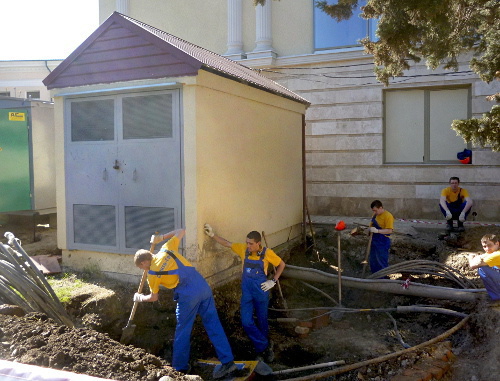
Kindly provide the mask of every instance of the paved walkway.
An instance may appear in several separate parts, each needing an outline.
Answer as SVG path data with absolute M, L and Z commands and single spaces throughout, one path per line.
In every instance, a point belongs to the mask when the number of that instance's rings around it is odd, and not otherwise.
M 414 219 L 405 219 L 395 218 L 394 226 L 395 230 L 402 233 L 413 234 L 417 233 L 419 231 L 444 231 L 446 223 L 444 219 L 440 220 Z M 314 215 L 310 217 L 313 224 L 324 225 L 333 225 L 342 220 L 347 224 L 349 229 L 359 224 L 362 225 L 369 225 L 370 221 L 370 217 L 357 217 L 335 216 L 322 216 Z M 500 223 L 496 222 L 465 221 L 464 225 L 465 227 L 476 226 L 476 225 L 485 226 L 500 227 Z

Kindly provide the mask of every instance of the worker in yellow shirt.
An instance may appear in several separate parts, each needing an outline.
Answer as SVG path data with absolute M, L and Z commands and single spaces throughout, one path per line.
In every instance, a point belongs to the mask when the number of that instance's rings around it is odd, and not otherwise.
M 242 293 L 240 311 L 243 328 L 253 343 L 258 359 L 268 362 L 272 362 L 274 358 L 272 346 L 268 337 L 269 328 L 268 323 L 268 314 L 269 292 L 276 284 L 285 267 L 285 263 L 272 249 L 262 246 L 261 241 L 261 235 L 258 231 L 253 231 L 247 234 L 246 243 L 233 243 L 215 234 L 212 228 L 209 224 L 205 224 L 204 229 L 206 234 L 220 244 L 229 248 L 242 259 L 243 263 L 242 282 L 241 281 Z M 276 271 L 272 279 L 267 279 L 269 264 L 276 266 Z M 254 312 L 256 317 L 254 321 Z
M 481 242 L 486 254 L 478 255 L 469 254 L 469 266 L 473 269 L 478 269 L 478 274 L 482 280 L 488 293 L 492 300 L 500 300 L 500 240 L 495 234 L 488 234 L 482 237 Z
M 373 215 L 370 226 L 370 232 L 372 233 L 372 237 L 369 261 L 371 272 L 374 273 L 388 267 L 389 253 L 391 243 L 390 236 L 393 232 L 394 226 L 394 218 L 391 213 L 384 209 L 382 202 L 379 200 L 374 200 L 371 204 L 371 208 L 374 214 Z
M 446 231 L 453 231 L 453 220 L 458 221 L 458 231 L 465 231 L 463 224 L 471 210 L 473 203 L 467 190 L 459 186 L 461 180 L 457 177 L 451 177 L 449 181 L 450 186 L 441 190 L 440 203 L 440 209 L 447 221 Z
M 203 324 L 214 347 L 221 364 L 214 369 L 213 375 L 215 379 L 226 377 L 237 370 L 229 343 L 218 316 L 212 291 L 206 281 L 190 262 L 179 253 L 179 245 L 185 234 L 185 229 L 178 229 L 162 235 L 153 235 L 150 242 L 156 244 L 168 240 L 158 253 L 154 254 L 147 250 L 138 250 L 134 257 L 134 262 L 137 267 L 148 272 L 147 278 L 151 293 L 147 295 L 136 293 L 133 298 L 134 302 L 153 302 L 158 300 L 160 285 L 174 290 L 174 299 L 177 303 L 176 312 L 177 321 L 174 338 L 172 366 L 177 370 L 185 373 L 189 372 L 190 344 L 190 338 L 194 322 L 197 315 L 201 316 Z

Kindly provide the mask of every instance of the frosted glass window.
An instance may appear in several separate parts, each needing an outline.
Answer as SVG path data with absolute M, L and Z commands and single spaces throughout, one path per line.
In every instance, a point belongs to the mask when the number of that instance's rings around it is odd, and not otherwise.
M 107 141 L 114 140 L 114 100 L 110 99 L 102 100 L 78 101 L 71 102 L 71 141 Z
M 386 114 L 385 137 L 385 154 L 386 162 L 419 162 L 423 161 L 424 144 L 424 96 L 423 91 L 413 90 L 412 91 L 396 92 L 387 92 L 386 97 Z M 404 92 L 404 96 L 400 95 Z
M 468 88 L 456 88 L 452 89 L 438 89 L 385 91 L 385 133 L 384 137 L 385 147 L 385 163 L 418 163 L 441 162 L 457 162 L 456 154 L 466 148 L 467 144 L 451 128 L 452 121 L 456 119 L 465 119 L 469 117 L 469 102 L 470 96 Z
M 172 94 L 155 95 L 126 97 L 123 100 L 123 135 L 124 139 L 171 138 L 172 136 L 173 121 L 172 116 Z
M 454 119 L 464 119 L 468 118 L 468 89 L 455 89 L 453 90 L 431 91 L 430 94 L 430 160 L 450 160 L 450 158 L 456 158 L 456 153 L 466 148 L 466 144 L 461 137 L 457 136 L 456 132 L 450 128 L 451 124 Z

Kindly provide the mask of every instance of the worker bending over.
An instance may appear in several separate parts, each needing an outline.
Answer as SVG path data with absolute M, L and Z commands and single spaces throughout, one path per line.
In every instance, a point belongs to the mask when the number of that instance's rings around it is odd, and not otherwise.
M 459 177 L 451 177 L 449 181 L 450 186 L 441 190 L 440 201 L 440 209 L 447 221 L 446 231 L 453 231 L 453 222 L 454 220 L 458 221 L 458 231 L 465 231 L 463 223 L 464 223 L 469 213 L 473 203 L 466 189 L 459 187 L 460 181 Z
M 384 209 L 382 202 L 378 200 L 374 200 L 371 204 L 371 208 L 374 213 L 370 225 L 370 231 L 372 234 L 372 238 L 369 261 L 371 272 L 374 273 L 388 267 L 389 253 L 391 243 L 390 236 L 393 232 L 394 226 L 394 218 L 392 214 Z
M 283 271 L 285 267 L 284 261 L 272 250 L 261 245 L 261 235 L 256 230 L 247 234 L 246 243 L 233 243 L 215 234 L 212 228 L 209 224 L 205 224 L 204 229 L 206 234 L 220 244 L 231 249 L 235 253 L 242 259 L 243 263 L 242 279 L 241 283 L 242 291 L 240 311 L 243 328 L 252 342 L 257 354 L 257 358 L 267 362 L 272 362 L 274 358 L 272 346 L 268 336 L 269 331 L 268 318 L 269 291 L 274 287 Z M 272 279 L 267 279 L 268 270 L 269 264 L 275 265 L 276 269 L 275 273 Z M 256 322 L 254 319 L 254 312 L 256 317 Z
M 478 255 L 469 254 L 469 265 L 471 269 L 478 269 L 478 274 L 482 280 L 489 295 L 492 300 L 500 300 L 500 240 L 495 234 L 487 234 L 482 237 L 481 242 L 483 248 L 486 254 Z
M 219 319 L 216 309 L 212 292 L 207 282 L 189 262 L 178 252 L 179 244 L 185 233 L 185 229 L 178 229 L 162 235 L 153 235 L 150 242 L 156 244 L 168 239 L 159 252 L 154 254 L 147 250 L 137 250 L 134 259 L 136 267 L 148 272 L 147 280 L 152 294 L 146 295 L 135 293 L 133 302 L 157 302 L 160 285 L 174 290 L 174 299 L 177 303 L 176 312 L 177 320 L 174 339 L 172 366 L 177 370 L 185 373 L 189 372 L 190 340 L 193 324 L 197 315 L 201 316 L 202 322 L 215 349 L 222 366 L 216 367 L 213 373 L 213 378 L 221 378 L 228 375 L 237 369 L 229 343 Z

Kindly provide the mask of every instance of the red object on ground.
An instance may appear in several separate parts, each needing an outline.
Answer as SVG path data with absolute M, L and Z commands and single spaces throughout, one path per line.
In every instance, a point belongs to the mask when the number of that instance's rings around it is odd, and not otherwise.
M 340 231 L 345 229 L 346 227 L 346 226 L 343 220 L 340 221 L 336 224 L 335 229 L 336 230 Z
M 467 157 L 461 160 L 458 160 L 463 164 L 469 164 L 470 162 L 470 157 Z

